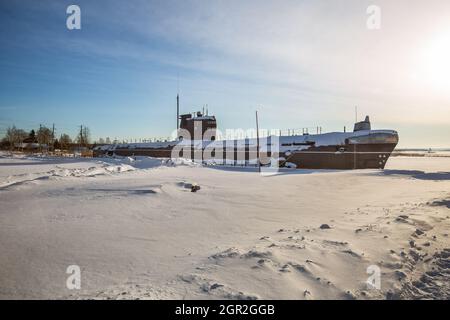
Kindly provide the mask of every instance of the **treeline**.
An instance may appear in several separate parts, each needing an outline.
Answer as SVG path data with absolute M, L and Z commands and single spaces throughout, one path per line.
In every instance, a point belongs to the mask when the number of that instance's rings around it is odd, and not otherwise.
M 79 133 L 72 139 L 68 134 L 63 133 L 56 137 L 54 128 L 49 128 L 45 126 L 41 126 L 36 130 L 32 130 L 28 132 L 13 125 L 13 126 L 7 128 L 5 136 L 1 139 L 0 143 L 1 149 L 18 150 L 30 150 L 39 149 L 39 151 L 47 150 L 51 151 L 56 150 L 71 150 L 78 147 L 83 147 L 87 148 L 92 147 L 90 129 L 87 127 L 81 127 Z

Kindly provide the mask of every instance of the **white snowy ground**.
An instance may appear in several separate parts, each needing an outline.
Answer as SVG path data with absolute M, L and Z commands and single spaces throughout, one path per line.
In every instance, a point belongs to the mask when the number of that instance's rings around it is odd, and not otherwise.
M 262 177 L 252 169 L 204 167 L 180 163 L 176 165 L 149 158 L 127 159 L 74 159 L 11 157 L 4 153 L 0 157 L 0 298 L 62 299 L 169 299 L 188 298 L 211 299 L 221 298 L 232 299 L 321 299 L 450 298 L 450 209 L 450 158 L 394 157 L 390 159 L 386 170 L 328 171 L 324 170 L 282 170 L 278 175 Z M 69 290 L 66 286 L 68 265 L 78 265 L 81 269 L 81 290 Z M 369 276 L 366 269 L 373 264 L 381 269 L 381 290 L 371 289 L 365 283 Z M 202 188 L 193 194 L 184 184 L 197 182 Z M 328 224 L 331 229 L 320 229 L 321 224 Z

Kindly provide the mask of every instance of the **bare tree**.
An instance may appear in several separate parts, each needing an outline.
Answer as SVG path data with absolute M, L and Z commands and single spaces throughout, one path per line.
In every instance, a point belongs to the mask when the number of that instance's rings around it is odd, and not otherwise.
M 28 133 L 26 131 L 21 129 L 17 129 L 17 141 L 16 143 L 22 144 L 23 140 L 27 138 L 28 137 Z
M 16 132 L 17 130 L 15 126 L 13 125 L 12 127 L 8 127 L 6 133 L 4 140 L 8 142 L 8 144 L 11 152 L 13 150 L 16 138 Z
M 17 129 L 14 124 L 12 127 L 8 127 L 7 130 L 4 140 L 8 142 L 11 151 L 13 150 L 15 146 L 19 144 L 27 137 L 27 133 L 23 130 L 21 129 Z
M 62 150 L 68 150 L 69 147 L 72 142 L 72 141 L 69 135 L 65 134 L 62 134 L 60 137 L 59 142 Z
M 51 144 L 53 139 L 53 135 L 52 130 L 44 126 L 41 126 L 38 131 L 36 136 L 39 144 L 42 150 L 42 146 L 46 146 L 47 148 Z

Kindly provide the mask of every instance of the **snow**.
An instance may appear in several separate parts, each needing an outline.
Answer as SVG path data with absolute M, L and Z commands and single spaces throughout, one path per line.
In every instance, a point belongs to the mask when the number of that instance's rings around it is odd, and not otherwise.
M 70 299 L 155 299 L 204 298 L 247 299 L 264 298 L 309 299 L 334 298 L 383 299 L 387 297 L 416 298 L 449 298 L 448 274 L 438 266 L 448 264 L 450 188 L 450 157 L 391 157 L 385 170 L 302 170 L 282 169 L 277 175 L 263 176 L 254 168 L 212 166 L 204 167 L 182 159 L 174 161 L 144 157 L 86 158 L 58 158 L 0 154 L 0 298 L 35 299 L 61 298 Z M 70 290 L 66 288 L 67 266 L 76 264 L 81 267 L 81 290 Z M 367 290 L 367 268 L 372 265 L 380 266 L 382 290 Z M 435 266 L 434 273 L 423 283 L 420 277 Z M 202 188 L 193 194 L 186 186 L 197 184 Z M 331 229 L 320 229 L 321 224 L 328 224 Z M 400 281 L 399 274 L 405 274 L 406 278 Z
M 209 120 L 215 120 L 215 117 L 213 116 L 208 116 L 204 115 L 206 116 L 197 116 L 193 118 L 185 119 L 188 121 L 192 121 Z
M 285 165 L 286 168 L 293 168 L 293 169 L 297 168 L 297 165 L 293 163 L 289 162 L 286 162 Z

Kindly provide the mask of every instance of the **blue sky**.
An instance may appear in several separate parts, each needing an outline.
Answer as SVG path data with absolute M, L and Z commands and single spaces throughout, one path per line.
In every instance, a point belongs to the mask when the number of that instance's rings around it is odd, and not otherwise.
M 217 117 L 220 129 L 254 127 L 254 110 L 259 109 L 262 127 L 282 129 L 321 126 L 327 131 L 342 130 L 343 126 L 351 127 L 354 119 L 354 105 L 358 106 L 360 117 L 370 114 L 375 128 L 398 129 L 403 147 L 450 147 L 450 73 L 441 53 L 449 48 L 450 34 L 450 4 L 445 0 L 417 1 L 375 1 L 382 11 L 381 30 L 368 30 L 366 9 L 374 1 L 350 0 L 343 2 L 317 1 L 252 1 L 58 1 L 0 1 L 0 134 L 11 124 L 27 129 L 55 123 L 58 133 L 66 132 L 74 136 L 80 124 L 89 126 L 94 138 L 105 137 L 125 139 L 168 136 L 175 127 L 175 102 L 178 81 L 182 112 L 200 110 L 205 103 Z M 66 25 L 66 7 L 75 3 L 81 7 L 81 30 L 67 30 Z

